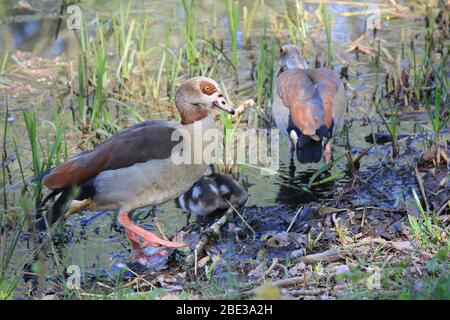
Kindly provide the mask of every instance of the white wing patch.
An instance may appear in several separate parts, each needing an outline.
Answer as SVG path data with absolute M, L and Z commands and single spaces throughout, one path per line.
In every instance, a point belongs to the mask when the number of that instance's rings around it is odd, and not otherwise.
M 212 184 L 209 184 L 209 187 L 212 192 L 217 195 L 219 194 L 219 192 L 217 188 L 214 184 L 210 183 Z
M 225 185 L 221 185 L 220 188 L 221 194 L 226 194 L 230 192 L 230 189 Z
M 194 199 L 198 199 L 200 196 L 202 192 L 201 188 L 197 185 L 195 186 L 194 186 L 193 190 L 192 195 Z

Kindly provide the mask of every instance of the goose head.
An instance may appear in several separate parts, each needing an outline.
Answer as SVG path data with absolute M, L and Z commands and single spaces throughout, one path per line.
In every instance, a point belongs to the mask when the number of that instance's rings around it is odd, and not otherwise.
M 298 68 L 303 69 L 307 69 L 307 62 L 304 56 L 300 47 L 291 44 L 287 44 L 282 46 L 280 52 L 280 58 L 279 63 L 281 72 L 292 69 Z
M 175 99 L 176 106 L 181 116 L 183 125 L 202 119 L 207 115 L 209 106 L 215 107 L 233 115 L 235 113 L 234 109 L 227 102 L 217 82 L 212 79 L 205 77 L 194 77 L 183 82 L 177 91 Z

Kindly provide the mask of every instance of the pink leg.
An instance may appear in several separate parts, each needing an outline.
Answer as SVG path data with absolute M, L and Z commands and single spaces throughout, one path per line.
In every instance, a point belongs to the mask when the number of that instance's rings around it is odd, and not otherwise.
M 142 244 L 139 240 L 135 233 L 132 232 L 128 230 L 126 230 L 126 233 L 133 249 L 138 250 L 143 249 L 145 246 L 145 244 Z
M 126 230 L 131 243 L 133 247 L 138 245 L 138 249 L 149 245 L 154 247 L 163 246 L 174 248 L 183 247 L 189 245 L 187 243 L 167 241 L 159 238 L 152 233 L 147 231 L 136 225 L 132 222 L 130 217 L 128 213 L 124 212 L 119 212 L 118 217 L 118 221 Z M 142 237 L 145 241 L 142 245 L 139 242 L 137 236 Z M 131 232 L 133 235 L 130 237 Z
M 330 143 L 327 143 L 325 147 L 324 156 L 325 163 L 327 163 L 327 164 L 331 162 L 332 156 L 332 152 Z

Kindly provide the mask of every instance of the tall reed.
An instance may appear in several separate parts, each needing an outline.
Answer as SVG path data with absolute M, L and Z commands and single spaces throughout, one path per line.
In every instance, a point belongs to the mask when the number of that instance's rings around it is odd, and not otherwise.
M 258 9 L 260 2 L 260 0 L 255 0 L 249 13 L 248 10 L 247 6 L 244 6 L 243 9 L 244 32 L 244 37 L 246 46 L 247 45 L 249 45 L 251 41 L 251 34 L 256 13 Z
M 259 58 L 257 68 L 257 99 L 258 113 L 262 112 L 261 111 L 261 107 L 263 102 L 264 86 L 266 79 L 266 58 L 267 60 L 266 53 L 266 46 L 265 39 L 264 37 L 259 39 Z
M 15 227 L 13 232 L 0 232 L 0 300 L 8 300 L 12 298 L 14 291 L 18 284 L 20 279 L 18 273 L 11 270 L 12 266 L 11 265 L 13 254 L 15 253 L 26 219 L 26 213 L 31 211 L 33 206 L 31 201 L 28 199 L 22 199 L 19 201 L 20 211 L 18 215 L 19 219 L 19 223 Z M 2 212 L 0 222 L 2 222 L 0 229 L 3 227 L 4 216 L 5 212 Z
M 40 155 L 39 144 L 37 134 L 37 123 L 36 114 L 34 111 L 26 110 L 23 114 L 25 124 L 28 135 L 28 139 L 31 147 L 32 167 L 33 173 L 37 178 L 42 172 L 41 159 Z M 37 179 L 34 186 L 34 195 L 36 203 L 38 203 L 42 187 L 40 180 L 41 179 Z
M 284 18 L 287 28 L 288 33 L 292 43 L 299 45 L 304 45 L 305 42 L 307 29 L 305 17 L 306 13 L 303 6 L 303 2 L 296 0 L 295 5 L 295 17 L 291 19 L 291 10 L 286 6 L 286 2 L 283 0 L 282 3 L 284 11 Z
M 239 12 L 239 2 L 231 0 L 226 0 L 226 12 L 228 20 L 229 36 L 230 36 L 231 46 L 232 61 L 235 68 L 236 69 L 238 65 L 238 54 L 237 50 L 238 34 Z
M 0 74 L 3 74 L 6 68 L 9 56 L 9 55 L 8 51 L 5 51 L 3 55 L 3 58 L 1 59 L 0 66 Z
M 434 106 L 430 102 L 428 96 L 424 93 L 424 104 L 428 114 L 430 120 L 434 135 L 434 143 L 436 152 L 435 157 L 437 165 L 439 165 L 441 161 L 441 156 L 440 131 L 449 123 L 450 117 L 450 113 L 445 114 L 445 109 L 446 101 L 447 97 L 443 91 L 443 85 L 441 86 L 438 85 L 434 90 Z
M 196 35 L 196 27 L 194 13 L 194 7 L 197 1 L 191 0 L 188 5 L 188 0 L 182 0 L 182 3 L 185 15 L 185 21 L 184 25 L 183 38 L 185 45 L 185 51 L 188 70 L 190 76 L 195 76 L 196 56 L 196 49 L 195 45 Z
M 34 182 L 34 196 L 36 204 L 39 202 L 42 189 L 42 185 L 39 177 L 44 172 L 50 169 L 54 164 L 58 164 L 61 158 L 62 146 L 62 142 L 64 138 L 65 129 L 67 121 L 63 116 L 55 123 L 55 133 L 54 138 L 50 140 L 46 149 L 44 149 L 38 138 L 37 132 L 38 122 L 36 116 L 36 112 L 27 110 L 22 113 L 23 115 L 25 124 L 31 149 L 32 167 L 33 173 L 36 178 Z
M 331 40 L 331 29 L 329 12 L 328 7 L 327 5 L 321 2 L 320 6 L 320 10 L 321 18 L 324 24 L 326 39 L 326 45 L 327 63 L 327 67 L 332 68 L 333 58 L 333 50 Z

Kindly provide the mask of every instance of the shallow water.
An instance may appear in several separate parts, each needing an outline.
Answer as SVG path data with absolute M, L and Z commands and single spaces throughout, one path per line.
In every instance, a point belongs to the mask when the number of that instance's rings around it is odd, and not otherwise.
M 359 120 L 365 113 L 371 117 L 375 114 L 369 107 L 375 79 L 375 65 L 373 59 L 367 56 L 357 56 L 351 52 L 346 52 L 347 47 L 352 41 L 365 32 L 367 16 L 364 12 L 349 17 L 345 16 L 348 12 L 365 11 L 365 6 L 330 3 L 329 8 L 333 14 L 332 25 L 332 40 L 335 70 L 339 72 L 343 65 L 350 64 L 350 83 L 353 88 L 359 88 L 357 97 L 351 102 L 349 117 L 356 119 L 349 130 L 350 142 L 354 151 L 360 151 L 369 145 L 363 139 L 378 127 L 383 130 L 383 125 L 373 121 L 373 129 L 370 125 L 364 126 Z M 5 1 L 0 1 L 0 21 L 6 21 L 16 15 L 31 15 L 28 22 L 15 23 L 11 21 L 0 24 L 0 56 L 6 50 L 13 53 L 17 50 L 31 53 L 44 59 L 52 59 L 63 56 L 67 59 L 76 59 L 80 45 L 74 32 L 66 28 L 65 24 L 54 18 L 36 18 L 36 14 L 43 11 L 57 13 L 59 9 L 59 1 L 50 1 L 43 4 L 37 1 L 32 1 L 31 9 L 21 7 L 18 1 Z M 280 168 L 278 174 L 271 176 L 261 176 L 257 170 L 246 167 L 242 168 L 240 180 L 248 189 L 250 196 L 247 206 L 287 205 L 287 216 L 292 216 L 300 204 L 318 201 L 328 192 L 335 191 L 339 184 L 329 183 L 315 189 L 313 195 L 301 190 L 299 185 L 307 181 L 318 165 L 309 166 L 291 165 L 286 136 L 280 140 Z M 96 213 L 87 213 L 82 216 L 71 217 L 67 223 L 75 227 L 68 243 L 64 244 L 62 260 L 66 266 L 73 264 L 83 266 L 90 273 L 103 272 L 108 273 L 113 272 L 113 265 L 129 256 L 128 244 L 123 235 L 113 229 L 113 213 L 106 213 L 93 220 L 83 227 L 81 223 Z M 181 1 L 137 1 L 132 2 L 131 13 L 136 19 L 147 19 L 151 27 L 147 41 L 155 44 L 153 69 L 158 70 L 162 48 L 156 44 L 163 43 L 167 26 L 172 25 L 170 45 L 177 48 L 182 40 L 177 28 L 183 23 L 184 15 Z M 36 87 L 42 89 L 27 95 L 21 95 L 10 98 L 10 115 L 18 119 L 23 108 L 36 108 L 41 120 L 51 120 L 56 106 L 51 94 L 51 85 L 43 83 Z M 385 42 L 385 46 L 394 58 L 399 54 L 402 29 L 407 40 L 417 25 L 412 14 L 399 19 L 384 17 L 379 35 Z M 257 39 L 263 34 L 262 15 L 257 14 L 252 33 L 255 39 L 249 46 L 244 45 L 243 33 L 239 33 L 239 85 L 243 87 L 249 85 L 256 87 L 250 77 L 252 64 L 258 55 Z M 198 12 L 199 23 L 209 25 L 209 30 L 224 38 L 225 50 L 230 52 L 224 1 L 200 1 Z M 305 7 L 311 17 L 308 21 L 309 29 L 305 49 L 309 63 L 313 66 L 316 53 L 325 51 L 325 37 L 323 29 L 315 19 L 313 11 L 317 9 L 317 4 L 306 2 Z M 173 233 L 184 226 L 185 218 L 180 210 L 171 202 L 157 208 L 157 215 L 168 233 Z M 89 21 L 97 15 L 107 17 L 115 11 L 121 1 L 83 1 L 81 8 Z M 385 146 L 375 146 L 363 160 L 361 171 L 367 173 L 389 160 L 391 150 Z M 414 118 L 402 121 L 400 129 L 401 133 L 412 134 L 417 124 L 427 124 L 426 114 L 420 114 Z M 265 1 L 267 11 L 272 19 L 283 14 L 282 1 Z M 24 240 L 19 246 L 13 259 L 15 265 L 20 265 L 31 251 Z M 18 123 L 16 127 L 18 142 L 23 150 L 29 150 L 23 125 Z M 230 95 L 236 106 L 250 97 L 230 91 Z M 341 138 L 335 148 L 334 158 L 344 155 L 344 146 L 345 139 Z M 346 164 L 344 158 L 334 166 L 332 173 L 343 170 Z M 17 186 L 7 186 L 8 193 L 18 193 Z M 245 5 L 250 9 L 254 1 L 240 1 L 241 7 Z M 401 157 L 401 164 L 406 164 L 413 159 Z M 229 88 L 233 85 L 232 79 L 223 79 Z M 422 147 L 421 141 L 412 142 L 418 150 Z M 152 229 L 148 219 L 140 223 Z M 269 25 L 269 31 L 275 35 L 274 25 Z M 402 186 L 398 186 L 399 194 L 406 192 Z M 24 163 L 30 168 L 29 159 L 23 159 Z M 32 79 L 25 79 L 24 84 L 33 83 Z M 406 147 L 402 145 L 400 153 L 406 153 Z M 291 9 L 294 5 L 294 1 L 287 1 Z M 54 269 L 49 261 L 49 269 Z M 5 105 L 1 98 L 0 105 Z M 2 106 L 1 115 L 5 114 Z

